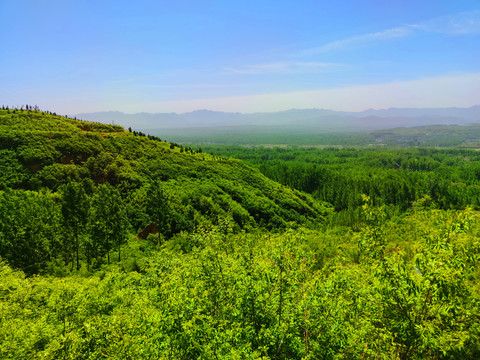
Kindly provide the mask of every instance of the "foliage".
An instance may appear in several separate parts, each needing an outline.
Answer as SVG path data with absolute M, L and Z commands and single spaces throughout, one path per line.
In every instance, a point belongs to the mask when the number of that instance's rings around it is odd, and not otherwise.
M 60 212 L 55 203 L 55 195 L 49 192 L 42 192 L 38 193 L 8 189 L 0 192 L 0 256 L 9 262 L 14 267 L 22 269 L 26 274 L 30 275 L 44 271 L 56 255 L 60 246 Z
M 63 278 L 25 277 L 3 264 L 0 279 L 2 318 L 0 329 L 1 358 L 57 358 L 68 354 L 69 358 L 173 358 L 177 359 L 208 358 L 336 359 L 365 358 L 401 359 L 433 358 L 452 359 L 456 358 L 475 359 L 480 352 L 478 269 L 480 250 L 477 234 L 480 229 L 479 219 L 466 212 L 430 212 L 412 214 L 403 224 L 383 223 L 378 216 L 359 234 L 322 233 L 305 229 L 292 230 L 282 234 L 233 234 L 224 225 L 185 236 L 185 241 L 195 244 L 188 253 L 178 252 L 174 238 L 152 253 L 146 247 L 134 271 L 126 272 L 113 265 L 97 275 L 84 278 L 74 276 Z M 370 246 L 378 251 L 364 251 L 359 262 L 354 238 L 368 239 L 384 239 Z M 406 255 L 407 244 L 418 236 L 412 254 Z M 381 214 L 373 208 L 365 207 L 366 212 Z M 322 247 L 322 243 L 329 243 L 334 252 Z
M 87 252 L 88 262 L 93 258 L 98 261 L 106 255 L 108 265 L 110 262 L 110 253 L 115 245 L 118 251 L 119 262 L 120 260 L 120 248 L 126 236 L 128 224 L 126 216 L 126 211 L 122 199 L 118 190 L 110 185 L 106 184 L 101 184 L 92 199 L 92 204 L 90 216 L 90 229 L 91 239 L 88 245 L 89 248 Z
M 386 210 L 388 214 L 400 214 L 415 208 L 463 209 L 469 205 L 480 210 L 480 153 L 472 150 L 411 148 L 407 149 L 377 148 L 274 148 L 256 147 L 252 149 L 241 147 L 210 146 L 205 148 L 216 153 L 241 159 L 257 167 L 268 177 L 285 185 L 311 194 L 318 199 L 332 204 L 337 212 L 333 219 L 333 225 L 340 224 L 359 227 L 363 194 L 368 195 L 375 205 L 388 205 Z
M 90 124 L 32 110 L 22 111 L 0 110 L 0 143 L 4 184 L 0 194 L 0 358 L 7 359 L 459 359 L 480 358 L 480 220 L 476 195 L 478 154 L 462 150 L 384 150 L 334 149 L 234 150 L 272 177 L 291 187 L 278 184 L 240 161 L 211 155 L 153 137 L 107 125 Z M 335 210 L 300 189 L 331 202 Z
M 80 236 L 84 234 L 85 232 L 88 219 L 89 207 L 89 201 L 83 187 L 77 183 L 69 182 L 63 189 L 61 204 L 62 225 L 65 233 L 63 246 L 65 254 L 72 253 L 76 254 L 76 266 L 78 271 L 80 268 L 79 256 L 80 246 Z M 73 245 L 71 243 L 70 235 L 73 239 Z

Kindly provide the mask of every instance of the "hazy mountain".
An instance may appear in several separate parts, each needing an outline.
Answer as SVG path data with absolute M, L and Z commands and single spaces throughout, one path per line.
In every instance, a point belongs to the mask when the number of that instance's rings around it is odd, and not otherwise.
M 405 108 L 398 109 L 396 108 L 376 110 L 372 109 L 360 112 L 344 112 L 319 109 L 295 109 L 279 112 L 253 113 L 249 114 L 222 112 L 202 110 L 179 114 L 175 113 L 145 113 L 127 114 L 115 111 L 77 114 L 76 118 L 104 123 L 112 123 L 126 127 L 131 127 L 136 130 L 148 132 L 155 130 L 168 129 L 174 129 L 224 127 L 261 127 L 305 129 L 315 131 L 366 131 L 384 129 L 396 127 L 406 127 L 439 124 L 463 124 L 480 122 L 480 106 L 474 106 L 470 108 L 425 108 L 421 109 Z
M 468 108 L 456 108 L 458 107 L 450 108 L 394 108 L 377 110 L 371 109 L 357 113 L 357 116 L 366 116 L 391 117 L 427 118 L 433 117 L 448 118 L 459 118 L 469 120 L 474 122 L 476 121 L 480 121 L 480 106 L 479 105 Z
M 77 114 L 76 118 L 104 123 L 114 123 L 126 127 L 132 127 L 138 130 L 143 130 L 169 128 L 211 127 L 222 126 L 235 126 L 245 122 L 241 120 L 246 114 L 234 113 L 228 113 L 205 110 L 200 110 L 182 114 L 172 113 L 141 113 L 129 114 L 113 111 L 105 112 L 85 113 Z

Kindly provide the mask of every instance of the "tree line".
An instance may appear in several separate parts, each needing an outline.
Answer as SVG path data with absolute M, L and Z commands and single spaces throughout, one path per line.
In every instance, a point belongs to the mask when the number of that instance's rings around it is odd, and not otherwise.
M 407 149 L 327 148 L 322 149 L 308 148 L 279 148 L 273 149 L 258 147 L 252 149 L 230 146 L 207 146 L 206 149 L 221 155 L 239 158 L 258 168 L 264 175 L 287 186 L 312 194 L 318 199 L 332 204 L 337 212 L 336 218 L 342 223 L 355 224 L 358 220 L 359 209 L 362 205 L 362 195 L 367 195 L 375 205 L 388 205 L 393 212 L 403 213 L 417 206 L 445 209 L 463 209 L 469 205 L 480 209 L 480 154 L 474 150 L 413 148 Z
M 72 181 L 60 187 L 58 194 L 46 190 L 38 192 L 28 192 L 8 189 L 0 192 L 0 253 L 3 259 L 8 261 L 12 266 L 21 269 L 28 275 L 50 271 L 57 265 L 61 267 L 70 265 L 72 269 L 80 270 L 82 262 L 89 270 L 92 266 L 97 269 L 101 264 L 109 264 L 112 251 L 116 253 L 121 262 L 121 248 L 132 231 L 128 215 L 132 211 L 142 211 L 137 217 L 143 216 L 147 222 L 155 222 L 157 231 L 164 236 L 169 236 L 171 220 L 167 197 L 159 182 L 152 182 L 146 191 L 147 200 L 143 209 L 132 209 L 130 204 L 122 197 L 120 189 L 107 183 L 99 185 L 91 194 L 87 194 L 82 184 Z

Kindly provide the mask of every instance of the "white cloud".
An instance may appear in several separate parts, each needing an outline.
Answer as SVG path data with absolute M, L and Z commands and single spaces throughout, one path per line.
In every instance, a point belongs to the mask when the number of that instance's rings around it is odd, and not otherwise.
M 198 84 L 192 83 L 194 84 L 146 84 L 142 85 L 143 88 L 156 89 L 164 89 L 168 90 L 175 89 L 180 89 L 180 90 L 184 89 L 188 90 L 193 89 L 212 89 L 231 88 L 237 86 L 233 84 L 218 84 L 212 83 Z
M 259 74 L 291 74 L 308 73 L 317 72 L 341 66 L 340 64 L 320 62 L 296 62 L 286 61 L 284 62 L 276 62 L 260 64 L 247 65 L 241 68 L 236 68 L 224 67 L 224 74 L 252 75 Z
M 480 10 L 466 12 L 434 18 L 414 24 L 405 25 L 377 32 L 365 34 L 344 39 L 334 41 L 315 48 L 307 49 L 296 56 L 303 56 L 326 53 L 341 50 L 362 46 L 382 41 L 386 41 L 394 39 L 407 37 L 414 34 L 415 30 L 420 30 L 439 33 L 460 35 L 465 34 L 480 34 Z
M 410 27 L 430 32 L 459 35 L 466 34 L 480 34 L 480 10 L 475 10 L 477 11 L 465 12 L 453 15 L 442 16 L 412 25 Z
M 379 41 L 383 41 L 398 38 L 402 38 L 408 36 L 412 33 L 412 30 L 407 27 L 398 27 L 378 32 L 366 34 L 340 40 L 334 41 L 318 47 L 305 50 L 300 54 L 300 56 L 316 54 L 323 53 L 350 48 L 356 46 L 363 45 Z
M 200 109 L 206 109 L 231 112 L 257 112 L 278 111 L 296 108 L 321 108 L 348 111 L 361 111 L 369 108 L 410 107 L 416 108 L 423 107 L 468 107 L 480 104 L 480 73 L 472 73 L 468 74 L 455 75 L 370 85 L 365 85 L 310 91 L 264 94 L 258 95 L 162 102 L 131 104 L 128 109 L 117 105 L 118 110 L 134 112 L 140 111 L 157 112 L 185 112 Z

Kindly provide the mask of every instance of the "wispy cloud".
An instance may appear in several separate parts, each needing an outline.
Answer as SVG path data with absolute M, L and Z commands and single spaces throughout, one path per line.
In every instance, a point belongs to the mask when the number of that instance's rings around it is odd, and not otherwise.
M 464 34 L 480 34 L 480 10 L 475 10 L 477 11 L 465 12 L 459 13 L 459 14 L 443 16 L 435 18 L 412 25 L 408 25 L 412 28 L 430 32 L 459 35 Z
M 320 46 L 304 50 L 296 54 L 291 54 L 291 58 L 299 58 L 329 53 L 338 51 L 349 50 L 361 47 L 370 46 L 379 42 L 385 42 L 408 37 L 420 32 L 431 32 L 443 34 L 461 35 L 470 34 L 480 34 L 480 9 L 475 11 L 465 12 L 450 15 L 442 16 L 419 22 L 415 24 L 406 24 L 396 27 L 376 32 L 359 35 L 330 42 Z M 276 62 L 248 65 L 239 68 L 223 67 L 223 74 L 255 75 L 262 74 L 290 74 L 311 73 L 323 71 L 337 67 L 341 67 L 346 65 L 332 63 L 320 62 L 294 61 L 281 61 Z
M 227 88 L 233 87 L 236 85 L 230 84 L 226 84 L 206 83 L 194 83 L 190 84 L 144 84 L 143 87 L 146 88 L 170 89 L 206 89 Z
M 254 75 L 259 74 L 292 74 L 309 73 L 323 71 L 337 67 L 341 67 L 341 64 L 322 62 L 305 62 L 285 61 L 283 62 L 277 62 L 258 64 L 249 65 L 239 68 L 224 67 L 224 74 Z
M 348 38 L 338 40 L 313 48 L 304 50 L 296 56 L 298 57 L 319 54 L 348 49 L 371 44 L 381 41 L 387 41 L 410 36 L 414 34 L 416 30 L 446 34 L 462 35 L 463 34 L 480 34 L 480 10 L 470 11 L 451 15 L 441 16 L 414 24 L 405 25 L 377 32 L 365 34 Z
M 402 38 L 410 35 L 413 31 L 408 27 L 395 27 L 397 28 L 388 29 L 383 31 L 372 33 L 362 35 L 339 40 L 331 42 L 321 46 L 305 50 L 299 54 L 301 56 L 324 53 L 342 49 L 351 48 L 359 45 L 363 45 L 375 42 L 388 40 L 398 38 Z

